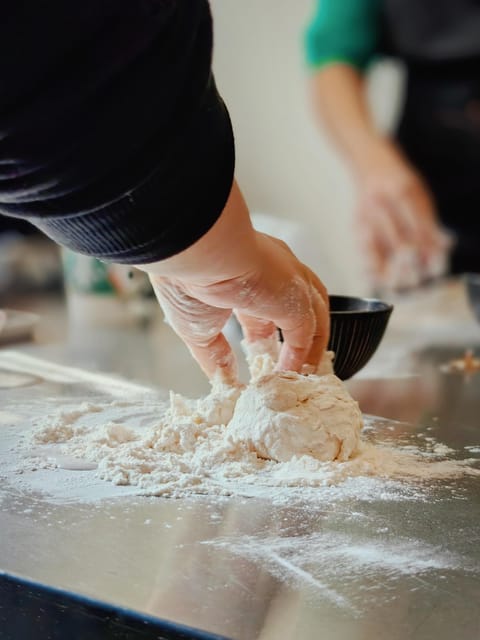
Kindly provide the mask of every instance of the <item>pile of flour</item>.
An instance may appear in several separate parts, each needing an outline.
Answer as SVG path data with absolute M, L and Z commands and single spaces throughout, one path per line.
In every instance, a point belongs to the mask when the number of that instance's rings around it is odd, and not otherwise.
M 41 420 L 32 434 L 30 444 L 34 445 L 39 460 L 43 449 L 48 451 L 46 466 L 92 469 L 95 465 L 98 476 L 115 484 L 136 486 L 140 494 L 180 496 L 195 494 L 230 495 L 258 495 L 259 488 L 285 487 L 318 487 L 336 484 L 355 476 L 374 476 L 388 478 L 445 478 L 465 474 L 480 475 L 480 470 L 469 466 L 467 461 L 439 460 L 434 451 L 432 457 L 361 441 L 362 416 L 357 404 L 351 397 L 341 381 L 332 374 L 330 353 L 316 374 L 304 375 L 274 372 L 278 344 L 261 342 L 247 352 L 252 380 L 246 387 L 228 387 L 216 382 L 207 398 L 191 400 L 171 392 L 169 403 L 154 403 L 150 398 L 132 402 L 116 402 L 100 405 L 85 403 Z

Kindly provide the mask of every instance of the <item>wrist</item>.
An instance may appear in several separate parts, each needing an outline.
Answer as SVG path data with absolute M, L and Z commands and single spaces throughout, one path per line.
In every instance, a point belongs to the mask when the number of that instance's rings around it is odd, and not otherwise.
M 363 146 L 352 160 L 352 168 L 355 179 L 361 183 L 371 175 L 382 174 L 391 169 L 406 168 L 407 163 L 402 154 L 393 141 L 388 138 L 381 135 L 375 135 L 364 141 Z
M 372 165 L 377 163 L 379 158 L 385 157 L 390 154 L 390 150 L 391 145 L 390 141 L 380 134 L 375 133 L 365 132 L 358 136 L 352 148 L 351 157 L 352 166 L 355 173 L 361 173 Z
M 239 276 L 255 268 L 255 259 L 257 255 L 257 244 L 256 233 L 252 225 L 246 204 L 236 182 L 234 182 L 228 199 L 223 212 L 211 229 L 191 246 L 180 253 L 167 259 L 154 263 L 140 265 L 139 268 L 154 276 L 177 278 L 186 282 L 194 280 L 197 285 L 205 285 Z

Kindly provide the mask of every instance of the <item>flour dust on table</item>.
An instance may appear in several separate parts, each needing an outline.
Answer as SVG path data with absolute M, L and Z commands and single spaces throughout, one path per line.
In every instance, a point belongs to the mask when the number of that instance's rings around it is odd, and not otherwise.
M 305 496 L 307 488 L 318 493 L 319 488 L 347 487 L 352 478 L 371 478 L 381 479 L 386 488 L 389 481 L 414 481 L 480 474 L 472 460 L 442 459 L 447 450 L 429 445 L 425 450 L 387 446 L 360 437 L 364 420 L 357 403 L 352 399 L 344 385 L 332 372 L 332 354 L 328 352 L 317 373 L 307 375 L 274 371 L 279 345 L 273 340 L 260 342 L 246 349 L 252 379 L 247 386 L 230 387 L 214 381 L 210 395 L 195 401 L 170 392 L 170 402 L 160 402 L 148 396 L 141 400 L 97 404 L 85 402 L 39 420 L 24 444 L 30 451 L 30 465 L 40 468 L 82 469 L 116 485 L 131 486 L 137 494 L 178 497 L 198 494 L 285 497 L 300 489 Z

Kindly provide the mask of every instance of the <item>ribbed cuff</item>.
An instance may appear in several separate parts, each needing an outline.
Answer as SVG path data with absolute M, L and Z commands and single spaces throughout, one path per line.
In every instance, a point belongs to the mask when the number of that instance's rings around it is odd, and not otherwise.
M 182 251 L 194 243 L 210 229 L 219 217 L 227 201 L 233 181 L 235 159 L 233 133 L 228 112 L 216 88 L 212 77 L 200 107 L 186 124 L 172 144 L 165 148 L 159 145 L 158 154 L 159 158 L 158 167 L 136 187 L 116 200 L 89 211 L 72 215 L 32 218 L 33 223 L 56 242 L 74 251 L 108 261 L 126 264 L 142 264 L 165 259 Z

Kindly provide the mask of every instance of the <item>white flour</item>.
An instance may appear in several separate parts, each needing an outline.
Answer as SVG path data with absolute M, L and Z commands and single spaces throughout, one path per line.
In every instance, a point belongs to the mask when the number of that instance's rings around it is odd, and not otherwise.
M 477 562 L 461 555 L 450 552 L 443 547 L 429 544 L 423 541 L 397 537 L 390 539 L 382 532 L 366 537 L 353 538 L 338 531 L 320 531 L 306 536 L 265 536 L 259 535 L 227 536 L 202 543 L 248 560 L 266 569 L 278 579 L 292 587 L 306 589 L 313 595 L 319 594 L 323 598 L 340 607 L 352 610 L 360 610 L 388 602 L 390 593 L 395 592 L 399 578 L 415 576 L 418 587 L 418 578 L 422 579 L 423 586 L 427 586 L 433 575 L 453 571 L 463 570 L 476 575 L 480 569 Z
M 147 495 L 187 496 L 191 494 L 277 496 L 300 489 L 305 495 L 308 488 L 317 489 L 349 482 L 351 478 L 370 477 L 391 480 L 429 480 L 457 477 L 466 474 L 480 476 L 480 470 L 470 465 L 471 460 L 437 459 L 450 453 L 447 447 L 427 441 L 424 453 L 407 446 L 404 450 L 355 439 L 355 434 L 360 425 L 354 410 L 356 403 L 344 395 L 350 425 L 338 423 L 348 436 L 334 436 L 335 447 L 325 446 L 325 436 L 320 437 L 316 451 L 327 451 L 329 460 L 314 452 L 307 453 L 304 446 L 309 436 L 307 430 L 296 445 L 290 435 L 283 443 L 279 453 L 275 445 L 282 437 L 275 422 L 270 444 L 261 429 L 254 428 L 263 418 L 258 411 L 258 404 L 239 406 L 242 410 L 241 420 L 235 418 L 235 409 L 241 390 L 218 385 L 206 399 L 189 400 L 171 392 L 170 403 L 156 403 L 149 396 L 142 402 L 115 402 L 105 405 L 85 404 L 72 407 L 40 421 L 32 436 L 36 458 L 33 462 L 34 466 L 89 469 L 96 464 L 98 476 L 115 484 L 133 486 L 137 493 Z M 251 364 L 256 376 L 271 372 L 272 362 L 270 356 L 257 356 Z M 327 387 L 333 376 L 310 376 L 317 388 L 323 378 Z M 349 442 L 348 455 L 339 455 L 344 440 Z M 249 394 L 259 386 L 254 382 L 243 394 Z M 298 386 L 300 376 L 295 376 L 293 382 Z M 229 433 L 232 416 L 234 429 Z M 267 430 L 263 421 L 263 432 Z

